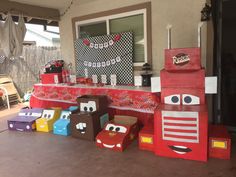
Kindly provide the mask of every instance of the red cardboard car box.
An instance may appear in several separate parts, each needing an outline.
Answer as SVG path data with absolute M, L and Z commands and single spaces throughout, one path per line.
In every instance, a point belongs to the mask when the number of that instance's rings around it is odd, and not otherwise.
M 44 84 L 56 84 L 57 82 L 58 80 L 58 83 L 62 83 L 62 74 L 60 73 L 45 73 L 47 74 L 42 74 L 40 75 L 41 79 L 41 83 Z M 57 81 L 56 80 L 57 77 Z
M 124 151 L 124 150 L 138 135 L 138 133 L 139 129 L 137 121 L 138 122 L 136 117 L 127 116 L 115 115 L 114 120 L 113 120 L 109 122 L 105 125 L 103 130 L 97 135 L 96 140 L 96 144 L 97 146 L 103 148 L 107 148 L 116 151 Z
M 215 158 L 226 159 L 230 159 L 231 149 L 231 138 L 225 126 L 221 125 L 209 125 L 209 157 Z
M 139 133 L 139 149 L 144 150 L 150 151 L 154 151 L 154 130 L 153 123 L 154 122 L 150 123 L 144 126 L 142 130 Z
M 174 71 L 179 70 L 177 71 L 184 70 L 197 70 L 201 69 L 201 55 L 200 48 L 177 48 L 173 49 L 165 49 L 165 69 L 169 71 Z

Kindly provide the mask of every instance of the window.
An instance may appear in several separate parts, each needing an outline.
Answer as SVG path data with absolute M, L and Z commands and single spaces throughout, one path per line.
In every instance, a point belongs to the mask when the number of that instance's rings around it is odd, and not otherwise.
M 141 4 L 124 8 L 111 10 L 111 11 L 104 12 L 81 17 L 73 18 L 73 24 L 75 31 L 74 35 L 75 39 L 84 38 L 102 35 L 106 35 L 129 31 L 133 32 L 134 38 L 134 53 L 133 62 L 135 67 L 141 66 L 145 63 L 151 63 L 151 36 L 150 27 L 151 29 L 150 21 L 151 23 L 150 14 L 150 3 Z

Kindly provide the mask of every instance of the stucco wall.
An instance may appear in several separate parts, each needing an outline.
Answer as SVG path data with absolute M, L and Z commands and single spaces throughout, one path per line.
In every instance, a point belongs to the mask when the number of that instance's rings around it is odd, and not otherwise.
M 206 0 L 151 0 L 152 12 L 152 59 L 153 69 L 159 74 L 159 70 L 163 68 L 164 58 L 164 50 L 167 46 L 167 36 L 166 25 L 171 23 L 173 27 L 172 34 L 172 47 L 193 47 L 197 46 L 197 27 L 200 20 L 200 12 Z M 87 1 L 76 2 L 61 20 L 59 24 L 60 26 L 62 55 L 67 62 L 72 62 L 74 65 L 74 51 L 73 42 L 72 23 L 71 18 L 86 15 L 93 13 L 105 11 L 113 9 L 132 5 L 146 2 L 150 2 L 147 0 L 116 0 L 111 2 L 110 0 L 93 0 L 85 2 Z M 202 42 L 202 63 L 205 67 L 206 59 L 206 23 L 203 29 Z

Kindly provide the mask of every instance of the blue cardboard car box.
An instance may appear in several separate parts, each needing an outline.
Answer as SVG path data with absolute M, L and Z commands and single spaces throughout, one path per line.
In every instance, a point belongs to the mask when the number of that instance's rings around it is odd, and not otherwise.
M 70 116 L 72 113 L 77 111 L 78 109 L 78 107 L 72 106 L 67 109 L 68 110 L 63 110 L 61 113 L 60 118 L 54 123 L 53 128 L 53 133 L 57 135 L 69 136 L 71 134 L 70 125 Z

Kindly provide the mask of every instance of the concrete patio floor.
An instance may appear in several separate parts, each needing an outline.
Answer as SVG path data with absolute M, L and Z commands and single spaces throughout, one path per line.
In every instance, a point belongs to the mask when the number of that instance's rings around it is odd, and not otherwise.
M 36 176 L 43 177 L 121 177 L 186 177 L 236 177 L 236 135 L 233 139 L 232 154 L 231 160 L 210 159 L 207 163 L 185 160 L 159 157 L 150 152 L 138 150 L 137 141 L 136 141 L 122 153 L 112 151 L 105 149 L 100 149 L 96 147 L 94 142 L 90 142 L 69 137 L 57 136 L 50 133 L 31 132 L 33 133 L 8 131 L 7 128 L 6 120 L 13 116 L 18 112 L 22 105 L 14 106 L 10 111 L 6 110 L 0 110 L 0 177 L 32 177 Z

